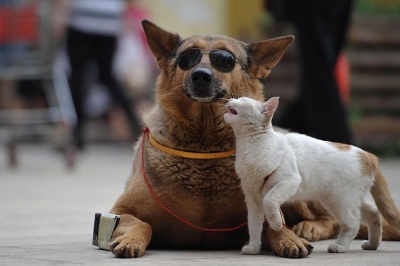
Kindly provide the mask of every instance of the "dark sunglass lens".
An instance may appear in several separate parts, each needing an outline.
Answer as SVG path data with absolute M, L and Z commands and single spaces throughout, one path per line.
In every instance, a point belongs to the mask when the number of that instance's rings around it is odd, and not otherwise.
M 213 66 L 218 70 L 222 72 L 229 72 L 233 70 L 235 66 L 236 60 L 234 56 L 234 55 L 227 51 L 221 50 L 210 51 L 210 60 Z
M 178 67 L 183 70 L 188 70 L 192 68 L 200 62 L 202 57 L 202 53 L 201 50 L 197 49 L 189 49 L 181 53 L 178 59 Z

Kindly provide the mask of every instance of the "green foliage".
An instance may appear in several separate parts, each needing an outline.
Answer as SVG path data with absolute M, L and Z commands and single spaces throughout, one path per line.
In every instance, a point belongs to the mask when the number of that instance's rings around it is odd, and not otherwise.
M 396 17 L 400 17 L 400 0 L 356 0 L 355 3 L 354 11 L 356 14 L 363 15 L 373 16 Z

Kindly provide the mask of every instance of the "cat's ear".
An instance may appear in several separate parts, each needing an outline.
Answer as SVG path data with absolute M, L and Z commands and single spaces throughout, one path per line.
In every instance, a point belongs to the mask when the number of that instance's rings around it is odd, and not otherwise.
M 268 116 L 272 116 L 275 112 L 279 104 L 279 97 L 273 97 L 266 101 L 263 106 L 264 112 L 264 114 Z

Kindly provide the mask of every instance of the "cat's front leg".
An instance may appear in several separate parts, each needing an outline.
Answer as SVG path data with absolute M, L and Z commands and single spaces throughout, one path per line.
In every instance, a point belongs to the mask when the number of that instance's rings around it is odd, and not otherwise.
M 263 204 L 265 215 L 269 225 L 273 230 L 277 231 L 281 230 L 283 225 L 280 207 L 283 203 L 287 202 L 296 192 L 300 183 L 301 179 L 300 175 L 296 172 L 290 173 L 277 169 L 276 172 L 272 178 L 271 183 L 276 183 L 270 189 L 263 199 Z
M 280 206 L 278 205 L 274 202 L 268 199 L 264 199 L 264 210 L 267 221 L 272 230 L 278 231 L 282 229 L 282 219 L 280 211 Z
M 261 248 L 261 238 L 263 227 L 264 219 L 265 221 L 261 200 L 256 201 L 253 195 L 246 195 L 246 203 L 248 211 L 248 228 L 250 240 L 248 245 L 243 246 L 242 250 L 242 254 L 247 255 L 254 255 L 259 253 Z

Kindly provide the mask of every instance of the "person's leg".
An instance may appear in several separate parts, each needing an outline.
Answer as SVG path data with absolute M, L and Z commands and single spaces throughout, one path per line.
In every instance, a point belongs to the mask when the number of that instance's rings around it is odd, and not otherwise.
M 309 0 L 305 1 L 294 1 L 299 5 L 297 10 L 302 11 L 295 14 L 294 21 L 297 32 L 298 48 L 301 72 L 300 89 L 300 99 L 304 108 L 305 124 L 306 129 L 304 133 L 320 139 L 346 143 L 351 143 L 350 131 L 347 124 L 346 111 L 341 101 L 337 84 L 334 75 L 334 68 L 336 63 L 337 55 L 335 41 L 337 32 L 332 29 L 332 25 L 336 24 L 336 15 L 349 15 L 338 12 L 332 12 L 336 7 L 335 5 L 342 1 L 328 1 Z
M 82 149 L 84 144 L 83 137 L 83 126 L 85 118 L 83 107 L 83 102 L 86 94 L 86 90 L 84 87 L 84 79 L 85 67 L 90 59 L 91 52 L 90 41 L 90 36 L 72 29 L 68 29 L 67 35 L 66 48 L 70 66 L 70 71 L 69 84 L 72 97 L 76 111 L 78 120 L 76 125 L 73 130 L 73 143 L 77 148 Z
M 136 115 L 132 110 L 132 104 L 130 100 L 122 88 L 113 75 L 112 70 L 113 59 L 115 52 L 117 44 L 117 39 L 112 36 L 97 36 L 98 40 L 97 44 L 98 43 L 95 55 L 95 59 L 98 65 L 99 73 L 99 80 L 105 85 L 109 92 L 112 98 L 117 105 L 122 108 L 131 126 L 133 137 L 137 137 L 141 133 L 140 122 Z
M 332 24 L 334 34 L 333 35 L 335 39 L 335 47 L 336 57 L 338 57 L 344 46 L 346 41 L 347 30 L 350 22 L 351 14 L 353 6 L 354 0 L 340 0 L 342 1 L 338 1 L 337 7 L 333 10 L 333 15 L 335 19 L 336 22 Z

